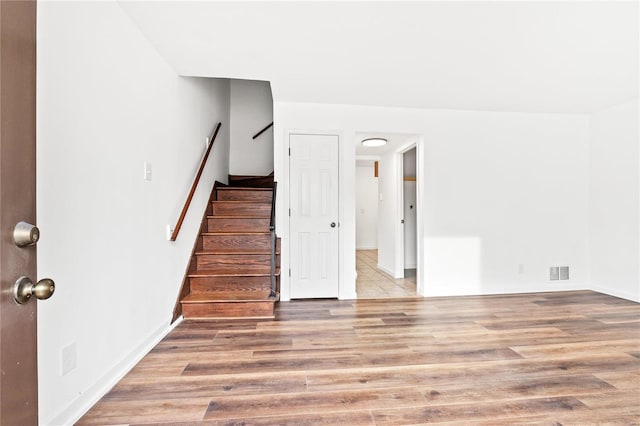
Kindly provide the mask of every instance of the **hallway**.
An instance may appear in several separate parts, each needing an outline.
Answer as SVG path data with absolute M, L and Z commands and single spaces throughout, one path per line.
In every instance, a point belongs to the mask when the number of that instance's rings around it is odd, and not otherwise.
M 356 266 L 357 274 L 356 288 L 358 299 L 404 298 L 411 297 L 418 297 L 416 290 L 416 269 L 405 269 L 405 279 L 394 279 L 389 275 L 377 269 L 377 258 L 378 254 L 377 250 L 356 250 Z

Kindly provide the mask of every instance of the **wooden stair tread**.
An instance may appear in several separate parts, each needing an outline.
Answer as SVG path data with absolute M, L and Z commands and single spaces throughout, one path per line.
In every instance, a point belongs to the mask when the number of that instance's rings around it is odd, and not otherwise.
M 188 273 L 188 277 L 192 278 L 218 276 L 235 276 L 239 277 L 252 276 L 271 276 L 271 267 L 264 267 L 248 269 L 231 268 L 219 267 L 220 268 L 206 270 L 192 271 Z M 280 268 L 275 268 L 275 276 L 280 276 Z
M 211 214 L 215 216 L 223 215 L 226 216 L 247 216 L 247 215 L 263 217 L 271 217 L 272 202 L 248 201 L 221 200 L 219 201 L 212 201 L 211 203 L 213 210 Z
M 269 235 L 271 231 L 265 231 L 243 232 L 222 232 L 218 231 L 216 232 L 201 232 L 200 235 L 207 236 L 212 236 L 221 235 L 228 236 L 229 234 L 246 236 L 244 235 Z
M 254 187 L 239 187 L 233 186 L 235 187 L 218 187 L 217 190 L 220 191 L 225 191 L 229 190 L 233 191 L 238 190 L 243 191 L 241 190 L 254 191 L 272 191 L 272 188 Z
M 249 248 L 245 249 L 239 248 L 229 248 L 231 249 L 226 249 L 204 250 L 195 252 L 195 255 L 252 255 L 268 255 L 272 254 L 271 249 L 261 249 Z M 276 250 L 275 255 L 280 254 L 280 250 Z
M 264 216 L 250 215 L 209 215 L 208 214 L 207 219 L 262 219 L 266 218 Z
M 273 296 L 274 297 L 269 296 L 262 298 L 257 298 L 256 295 L 250 294 L 244 294 L 238 293 L 234 299 L 222 299 L 212 292 L 202 292 L 200 293 L 191 293 L 184 298 L 183 297 L 182 303 L 231 303 L 258 302 L 275 302 L 279 300 L 279 295 Z
M 270 177 L 273 175 L 271 174 L 266 176 L 262 175 L 229 175 L 230 180 L 236 181 L 237 180 L 242 180 L 260 178 Z
M 215 204 L 217 203 L 236 204 L 262 205 L 260 206 L 271 206 L 271 202 L 262 201 L 248 200 L 215 200 L 211 202 Z

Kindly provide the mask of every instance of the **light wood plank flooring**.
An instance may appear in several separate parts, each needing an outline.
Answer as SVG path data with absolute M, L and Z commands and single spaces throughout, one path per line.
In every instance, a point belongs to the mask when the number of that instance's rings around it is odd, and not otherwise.
M 356 250 L 356 269 L 358 274 L 356 282 L 356 290 L 358 299 L 406 298 L 409 297 L 419 297 L 416 292 L 416 281 L 415 270 L 405 270 L 405 279 L 395 279 L 389 275 L 377 269 L 378 257 L 378 250 Z
M 279 303 L 275 320 L 195 321 L 181 323 L 93 408 L 78 424 L 176 424 L 180 425 L 277 424 L 396 425 L 429 423 L 446 424 L 510 425 L 527 424 L 640 424 L 640 304 L 589 291 L 472 297 L 346 301 L 302 301 Z

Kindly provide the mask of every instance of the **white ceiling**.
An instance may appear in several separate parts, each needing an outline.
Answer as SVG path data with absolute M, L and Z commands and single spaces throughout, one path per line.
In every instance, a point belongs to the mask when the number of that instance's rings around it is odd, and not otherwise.
M 182 75 L 263 80 L 271 80 L 274 101 L 285 101 L 432 108 L 536 112 L 584 113 L 595 111 L 638 96 L 639 42 L 638 1 L 564 2 L 546 1 L 450 2 L 326 2 L 322 1 L 248 2 L 183 2 L 119 2 L 124 9 L 165 59 Z

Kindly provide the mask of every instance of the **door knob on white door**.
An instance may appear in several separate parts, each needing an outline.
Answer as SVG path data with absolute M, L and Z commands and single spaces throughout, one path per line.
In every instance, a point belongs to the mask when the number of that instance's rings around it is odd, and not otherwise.
M 55 290 L 55 284 L 52 279 L 46 278 L 39 280 L 35 285 L 30 278 L 22 275 L 15 283 L 12 290 L 14 299 L 18 304 L 23 304 L 29 301 L 32 296 L 34 296 L 38 299 L 43 300 L 50 298 L 53 294 Z
M 331 222 L 330 226 L 333 228 L 337 227 L 336 226 L 336 223 L 335 222 Z

